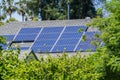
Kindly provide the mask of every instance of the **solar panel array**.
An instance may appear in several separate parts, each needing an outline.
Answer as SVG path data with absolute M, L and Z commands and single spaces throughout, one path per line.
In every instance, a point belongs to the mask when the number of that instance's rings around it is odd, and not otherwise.
M 92 49 L 90 50 L 94 51 L 96 50 L 96 46 L 92 45 L 91 43 L 95 38 L 94 36 L 95 32 L 86 32 L 87 28 L 86 26 L 66 26 L 62 27 L 45 27 L 39 28 L 41 27 L 37 28 L 21 28 L 19 32 L 15 36 L 6 38 L 9 40 L 13 40 L 13 43 L 31 42 L 34 43 L 31 46 L 27 47 L 22 47 L 19 49 L 23 50 L 27 50 L 29 49 L 34 51 L 36 53 L 41 52 L 45 53 L 43 52 L 64 52 L 62 51 L 70 52 L 81 51 L 85 51 L 89 49 Z M 83 42 L 82 39 L 83 35 L 86 35 L 86 41 Z M 83 31 L 79 32 L 79 30 L 80 29 Z

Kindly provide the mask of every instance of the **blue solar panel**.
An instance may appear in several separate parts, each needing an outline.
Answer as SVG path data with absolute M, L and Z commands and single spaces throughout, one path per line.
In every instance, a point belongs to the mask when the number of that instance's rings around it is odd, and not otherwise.
M 80 43 L 77 49 L 77 51 L 83 51 L 84 52 L 88 50 L 95 51 L 97 47 L 89 43 L 87 43 L 83 45 Z
M 47 27 L 43 29 L 42 34 L 55 33 L 60 33 L 63 29 L 63 27 Z
M 20 47 L 20 50 L 28 50 L 30 48 L 28 47 Z
M 7 41 L 12 41 L 15 35 L 2 35 L 6 40 Z
M 6 44 L 0 44 L 0 47 L 4 50 L 9 46 Z
M 25 34 L 21 35 L 19 34 L 14 40 L 14 41 L 18 41 L 22 42 L 27 41 L 34 41 L 35 37 L 36 39 L 37 34 L 29 34 L 23 35 Z
M 67 39 L 74 38 L 75 39 L 76 38 L 80 38 L 82 35 L 82 33 L 66 33 L 64 32 L 61 37 L 62 39 L 67 38 Z
M 35 46 L 42 46 L 40 47 L 44 46 L 42 47 L 46 46 L 53 45 L 56 40 L 52 39 L 53 40 L 39 40 L 38 42 L 38 40 L 33 44 L 33 48 Z
M 69 45 L 71 44 L 67 45 L 59 45 L 55 46 L 55 47 L 52 52 L 62 52 L 64 51 L 69 52 L 67 51 L 72 52 L 73 52 L 73 47 L 75 47 L 75 45 Z
M 57 38 L 59 35 L 59 33 L 52 34 L 54 33 L 44 34 L 43 33 L 39 35 L 41 36 L 38 37 L 38 40 L 42 40 L 49 39 L 57 39 Z
M 38 46 L 34 46 L 36 47 L 32 47 L 32 49 L 35 53 L 40 52 L 50 52 L 50 50 L 52 46 L 43 46 L 45 47 Z
M 30 41 L 34 41 L 39 32 L 40 32 L 41 28 L 22 28 L 19 32 L 17 36 L 15 37 L 14 41 L 17 42 L 21 42 Z
M 63 29 L 63 27 L 47 27 L 43 29 L 41 33 L 38 37 L 37 40 L 36 40 L 31 48 L 34 52 L 39 52 L 37 51 L 44 52 L 50 52 L 50 50 L 58 38 L 60 34 Z
M 67 52 L 70 51 L 74 51 L 74 49 L 81 37 L 83 33 L 86 29 L 86 27 L 82 26 L 68 26 L 70 27 L 66 27 L 66 28 L 61 36 L 61 37 L 58 41 L 56 45 L 52 51 L 53 52 L 59 52 L 60 50 L 60 52 L 64 51 L 65 48 Z M 78 31 L 81 27 L 82 28 L 82 32 L 78 32 Z
M 32 34 L 39 33 L 40 29 L 41 28 L 22 28 L 19 32 L 19 34 L 30 34 L 31 33 Z
M 79 39 L 77 39 L 73 38 L 75 39 L 71 38 L 72 39 L 67 38 L 65 39 L 60 39 L 57 44 L 58 45 L 69 45 L 73 44 L 76 45 Z
M 6 39 L 6 43 L 4 44 L 0 44 L 0 46 L 3 47 L 1 48 L 5 50 L 5 48 L 6 50 L 8 46 L 9 46 L 15 35 L 0 35 L 2 36 Z
M 85 37 L 86 35 L 86 40 L 85 41 L 81 41 L 76 50 L 76 51 L 80 51 L 78 50 L 83 51 L 89 50 L 94 51 L 95 51 L 97 47 L 94 45 L 90 43 L 96 39 L 95 34 L 98 34 L 98 32 L 86 32 Z
M 84 31 L 88 28 L 85 26 L 70 26 L 66 27 L 66 28 L 64 32 L 70 33 L 68 32 L 73 33 L 71 32 L 75 33 L 78 33 L 80 28 L 81 29 L 83 30 L 81 31 Z

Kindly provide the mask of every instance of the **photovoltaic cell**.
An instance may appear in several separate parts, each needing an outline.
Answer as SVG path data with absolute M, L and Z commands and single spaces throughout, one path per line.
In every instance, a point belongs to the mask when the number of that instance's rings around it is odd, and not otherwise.
M 39 35 L 38 40 L 42 40 L 49 39 L 57 39 L 57 38 L 59 35 L 59 33 L 55 33 L 54 35 L 54 33 L 42 34 L 44 33 L 40 34 L 40 37 Z
M 28 50 L 30 48 L 28 47 L 20 47 L 20 50 Z
M 0 46 L 3 48 L 1 49 L 5 49 L 3 50 L 7 49 L 8 46 L 10 46 L 10 43 L 13 39 L 15 35 L 2 35 L 0 36 L 4 36 L 2 37 L 6 39 L 6 43 L 4 44 L 0 44 Z
M 86 27 L 84 26 L 70 26 L 66 27 L 66 28 L 58 41 L 56 45 L 52 51 L 53 52 L 63 52 L 64 50 L 68 52 L 70 51 L 74 51 L 74 49 L 76 45 L 81 37 L 83 33 L 86 29 Z M 82 32 L 79 32 L 80 27 L 82 30 Z
M 37 40 L 36 40 L 31 48 L 34 52 L 50 52 L 50 50 L 59 36 L 61 32 L 63 29 L 63 27 L 47 27 L 43 29 L 41 33 L 38 37 Z
M 69 52 L 67 51 L 72 52 L 73 52 L 73 47 L 75 47 L 75 45 L 68 44 L 70 45 L 59 45 L 55 46 L 54 50 L 51 52 L 62 52 L 64 51 Z
M 55 33 L 60 33 L 63 28 L 64 27 L 47 27 L 43 29 L 42 34 Z
M 31 34 L 29 33 L 34 34 L 37 33 L 35 34 L 39 33 L 39 32 L 41 28 L 22 28 L 19 32 L 19 34 Z
M 39 32 L 40 32 L 41 28 L 21 28 L 21 29 L 16 37 L 15 36 L 14 42 L 24 42 L 29 41 L 27 42 L 31 41 L 34 41 Z
M 100 34 L 97 32 L 86 32 L 85 37 L 86 35 L 86 40 L 85 41 L 81 41 L 76 50 L 77 51 L 85 51 L 89 50 L 94 51 L 96 50 L 97 46 L 93 45 L 91 42 L 95 40 L 99 41 L 101 40 L 97 38 L 96 39 L 95 34 Z
M 36 39 L 37 34 L 19 34 L 15 39 L 14 41 L 18 41 L 22 42 L 29 41 L 27 42 L 31 41 L 34 41 L 35 37 Z
M 0 46 L 3 50 L 8 49 L 6 48 L 10 45 L 4 44 L 0 44 Z
M 7 41 L 12 41 L 15 35 L 2 35 L 6 40 Z

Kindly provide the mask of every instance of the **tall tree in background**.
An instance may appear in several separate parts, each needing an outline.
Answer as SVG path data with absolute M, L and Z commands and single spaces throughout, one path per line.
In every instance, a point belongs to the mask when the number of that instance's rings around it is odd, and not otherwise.
M 17 10 L 18 14 L 22 16 L 22 21 L 26 20 L 25 19 L 25 15 L 27 10 L 26 6 L 27 4 L 26 5 L 26 0 L 19 0 L 19 2 L 16 2 Z
M 27 4 L 29 6 L 27 6 L 29 10 L 33 15 L 34 16 L 38 16 L 39 8 L 41 9 L 41 13 L 40 11 L 43 20 L 48 20 L 63 19 L 67 19 L 67 13 L 68 15 L 67 10 L 68 0 L 44 0 L 45 1 L 41 0 L 36 0 L 32 1 L 34 0 L 29 0 Z M 69 0 L 70 2 L 70 18 L 72 19 L 76 19 L 85 18 L 86 16 L 93 17 L 96 15 L 96 12 L 94 7 L 91 1 L 92 0 L 80 0 L 76 1 L 72 0 Z
M 16 10 L 16 6 L 14 6 L 14 0 L 2 0 L 2 3 L 4 12 L 2 13 L 7 14 L 8 14 L 11 19 L 12 16 L 12 12 L 13 14 Z
M 38 15 L 42 17 L 42 20 L 50 20 L 63 19 L 67 19 L 68 13 L 68 1 L 70 5 L 70 19 L 79 19 L 87 17 L 95 17 L 96 13 L 95 9 L 91 1 L 92 0 L 76 0 L 78 1 L 72 0 L 19 0 L 16 4 L 18 5 L 14 5 L 14 0 L 2 0 L 2 6 L 3 12 L 4 14 L 8 14 L 10 17 L 10 18 L 12 17 L 12 13 L 16 12 L 16 8 L 17 10 L 17 11 L 21 16 L 22 14 L 22 21 L 24 21 L 24 18 L 26 14 L 28 18 L 29 17 L 31 18 L 35 17 L 38 17 Z
M 71 18 L 74 19 L 78 19 L 88 17 L 92 17 L 90 18 L 95 17 L 96 13 L 95 9 L 91 1 L 92 0 L 74 0 L 72 1 L 71 2 L 71 10 L 72 8 L 71 14 Z

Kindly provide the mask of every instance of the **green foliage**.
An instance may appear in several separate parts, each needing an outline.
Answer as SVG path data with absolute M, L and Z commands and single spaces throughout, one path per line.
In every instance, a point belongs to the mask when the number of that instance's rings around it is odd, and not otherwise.
M 0 21 L 0 26 L 5 25 L 3 24 L 5 23 Z
M 58 19 L 60 20 L 67 19 L 68 14 L 67 11 L 68 0 L 19 0 L 21 1 L 17 2 L 17 4 L 21 4 L 22 6 L 22 4 L 26 5 L 25 9 L 21 9 L 26 11 L 23 11 L 30 17 L 38 16 L 38 12 L 40 12 L 43 20 L 54 20 Z M 77 1 L 72 0 L 68 1 L 70 2 L 70 18 L 72 19 L 76 19 L 85 18 L 87 16 L 94 17 L 96 14 L 95 8 L 94 7 L 91 1 L 92 0 Z
M 38 19 L 39 18 L 35 17 L 34 16 L 33 21 L 38 21 Z
M 14 6 L 14 2 L 13 4 L 14 0 L 3 0 L 1 1 L 2 3 L 2 7 L 1 7 L 4 11 L 3 10 L 3 14 L 8 15 L 9 15 L 10 19 L 12 16 L 12 12 L 13 14 L 16 10 L 16 6 Z
M 0 38 L 0 44 L 5 44 L 5 40 L 1 35 Z M 2 49 L 2 46 L 0 46 L 0 53 Z
M 86 35 L 83 35 L 82 37 L 82 41 L 86 41 Z
M 101 36 L 100 36 L 102 40 L 105 44 L 105 45 L 102 49 L 106 48 L 104 49 L 106 49 L 105 54 L 108 54 L 109 56 L 109 60 L 106 60 L 105 64 L 106 64 L 105 70 L 106 74 L 104 78 L 106 80 L 119 80 L 120 78 L 120 63 L 119 65 L 120 59 L 120 14 L 119 16 L 120 10 L 119 11 L 120 7 L 120 3 L 119 2 L 120 0 L 110 0 L 112 1 L 107 1 L 105 5 L 106 5 L 106 8 L 110 13 L 109 17 L 105 18 L 101 18 L 99 15 L 97 18 L 93 19 L 92 23 L 86 24 L 90 26 L 96 27 L 102 32 Z M 102 51 L 101 49 L 100 53 Z
M 79 33 L 83 31 L 83 29 L 81 27 L 78 31 Z
M 6 21 L 7 23 L 17 21 L 19 21 L 14 18 L 10 18 Z
M 0 64 L 1 65 L 0 69 L 0 73 L 1 77 L 0 78 L 3 79 L 7 80 L 8 79 L 13 80 L 11 79 L 24 80 L 28 79 L 37 80 L 35 79 L 40 80 L 44 79 L 49 80 L 57 80 L 55 79 L 64 80 L 69 80 L 73 79 L 78 80 L 97 80 L 102 79 L 105 73 L 104 72 L 104 62 L 103 58 L 104 58 L 105 54 L 96 54 L 84 57 L 81 57 L 80 54 L 77 54 L 71 57 L 70 57 L 65 53 L 61 56 L 59 56 L 59 53 L 57 57 L 53 57 L 49 55 L 47 55 L 49 56 L 45 59 L 42 58 L 37 61 L 33 60 L 34 61 L 27 62 L 24 60 L 18 60 L 18 56 L 17 51 L 4 51 L 2 55 L 3 56 L 0 56 L 1 61 Z M 103 56 L 103 57 L 99 57 L 99 56 Z

